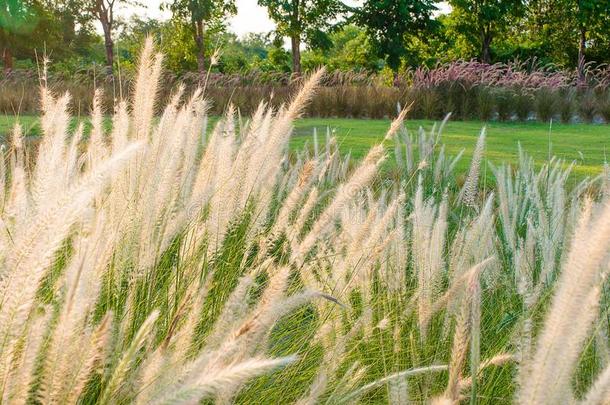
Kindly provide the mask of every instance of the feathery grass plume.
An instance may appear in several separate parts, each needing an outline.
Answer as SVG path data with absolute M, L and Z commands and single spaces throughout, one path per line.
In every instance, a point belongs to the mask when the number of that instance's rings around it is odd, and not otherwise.
M 287 231 L 287 237 L 290 242 L 292 251 L 298 249 L 299 240 L 298 239 L 302 232 L 306 222 L 312 214 L 313 209 L 318 202 L 319 196 L 318 188 L 314 186 L 308 194 L 307 198 L 303 204 L 295 221 L 289 227 Z
M 427 331 L 423 324 L 429 317 L 429 312 L 440 290 L 440 281 L 445 268 L 444 255 L 445 236 L 447 229 L 447 200 L 445 196 L 439 206 L 432 200 L 424 201 L 423 192 L 422 177 L 419 176 L 419 185 L 415 194 L 413 211 L 411 215 L 412 224 L 412 257 L 414 270 L 417 275 L 417 299 L 418 325 L 421 336 L 425 339 Z
M 270 327 L 277 319 L 308 302 L 320 294 L 310 291 L 291 296 L 285 299 L 279 299 L 271 305 L 259 305 L 257 310 L 251 312 L 248 318 L 229 333 L 219 348 L 204 351 L 191 361 L 185 364 L 178 363 L 175 367 L 168 370 L 174 372 L 174 379 L 167 385 L 163 386 L 156 400 L 162 403 L 172 400 L 180 400 L 184 394 L 197 399 L 202 399 L 219 391 L 233 395 L 245 380 L 270 370 L 268 367 L 246 367 L 250 371 L 246 374 L 236 374 L 232 385 L 229 381 L 219 380 L 213 376 L 232 375 L 234 368 L 242 364 L 257 364 L 262 361 L 267 364 L 283 365 L 288 358 L 292 362 L 294 357 L 274 360 L 259 360 L 250 354 L 260 348 L 258 344 L 269 331 Z M 146 388 L 155 390 L 153 386 Z
M 579 403 L 583 404 L 590 404 L 592 405 L 597 404 L 601 405 L 607 403 L 610 396 L 610 367 L 606 366 L 599 375 L 588 392 L 584 395 L 583 400 Z
M 91 123 L 92 125 L 90 137 L 88 141 L 88 158 L 90 166 L 94 166 L 99 162 L 106 158 L 107 152 L 103 132 L 104 132 L 103 125 L 103 114 L 101 104 L 101 99 L 103 96 L 103 92 L 99 89 L 95 91 L 91 116 Z
M 96 218 L 97 222 L 89 232 L 85 230 L 81 231 L 90 235 L 82 237 L 81 243 L 75 246 L 74 258 L 66 270 L 63 303 L 55 328 L 48 339 L 48 349 L 45 354 L 45 360 L 42 371 L 41 394 L 45 402 L 73 402 L 78 399 L 94 368 L 98 366 L 105 353 L 112 318 L 107 314 L 98 327 L 87 326 L 89 316 L 95 309 L 90 297 L 97 297 L 101 288 L 102 276 L 109 261 L 113 246 L 103 222 L 103 218 Z M 73 363 L 81 363 L 82 367 L 74 368 Z M 75 398 L 70 401 L 66 398 Z
M 532 347 L 532 341 L 534 322 L 532 318 L 532 311 L 538 299 L 541 289 L 534 286 L 535 254 L 536 235 L 531 221 L 528 221 L 527 228 L 527 235 L 525 241 L 520 241 L 516 251 L 514 260 L 517 291 L 524 304 L 525 314 L 520 330 L 517 337 L 515 358 L 516 357 L 517 366 L 526 365 L 531 357 Z M 526 378 L 527 373 L 521 371 L 518 378 Z M 523 385 L 523 383 L 518 381 L 518 385 Z
M 254 377 L 284 366 L 294 362 L 297 358 L 293 355 L 288 357 L 273 359 L 249 359 L 226 367 L 221 369 L 215 369 L 211 370 L 207 373 L 202 373 L 195 378 L 193 378 L 175 391 L 166 391 L 163 396 L 154 399 L 150 404 L 183 403 L 190 403 L 211 397 L 228 385 L 241 385 L 246 381 Z
M 472 293 L 470 312 L 470 324 L 471 328 L 470 337 L 470 373 L 473 377 L 471 387 L 471 403 L 476 403 L 477 399 L 477 376 L 480 370 L 481 344 L 481 287 L 478 279 L 472 283 L 473 285 L 471 289 Z
M 610 244 L 610 203 L 605 203 L 598 215 L 594 218 L 592 202 L 588 202 L 584 208 L 570 248 L 570 252 L 565 261 L 544 327 L 537 340 L 536 350 L 527 368 L 522 368 L 521 372 L 527 374 L 517 398 L 522 402 L 539 404 L 556 403 L 575 397 L 569 384 L 585 340 L 598 313 L 601 282 L 603 280 L 601 267 L 605 261 Z
M 295 248 L 292 255 L 292 260 L 296 263 L 302 263 L 306 254 L 312 249 L 315 244 L 317 239 L 324 235 L 330 225 L 337 217 L 343 207 L 367 185 L 373 178 L 382 162 L 386 159 L 383 142 L 371 148 L 362 162 L 346 182 L 339 185 L 335 197 L 322 213 L 318 219 L 313 225 L 311 230 Z M 391 127 L 387 132 L 383 140 L 391 139 L 399 129 L 408 111 L 406 107 L 392 123 Z
M 325 289 L 342 301 L 347 301 L 354 291 L 358 291 L 366 305 L 374 305 L 371 301 L 371 285 L 373 281 L 377 264 L 380 260 L 384 260 L 385 249 L 395 239 L 391 237 L 395 221 L 400 207 L 404 200 L 404 195 L 400 194 L 387 205 L 383 196 L 376 200 L 371 196 L 365 204 L 360 198 L 347 206 L 341 213 L 341 234 L 335 238 L 335 250 L 340 254 L 325 274 L 318 271 L 320 282 L 314 285 L 320 289 Z M 366 336 L 370 330 L 372 325 L 368 323 L 364 329 Z M 310 273 L 315 273 L 315 269 L 311 269 Z M 310 279 L 305 278 L 305 283 Z
M 493 206 L 494 198 L 494 194 L 490 193 L 479 214 L 466 225 L 461 227 L 455 236 L 451 249 L 450 260 L 450 270 L 452 278 L 460 277 L 466 271 L 487 258 L 495 255 L 494 224 Z M 495 281 L 491 271 L 488 270 L 483 278 L 487 285 L 493 285 Z
M 467 289 L 463 295 L 460 304 L 459 312 L 456 316 L 456 322 L 449 368 L 449 378 L 446 390 L 444 396 L 454 403 L 460 402 L 460 382 L 462 379 L 462 369 L 464 365 L 468 351 L 469 342 L 471 342 L 471 349 L 480 350 L 478 343 L 472 343 L 472 339 L 479 339 L 479 336 L 474 336 L 473 333 L 479 334 L 480 311 L 478 299 L 480 300 L 478 273 L 473 271 L 471 278 L 468 281 Z M 473 375 L 477 374 L 479 365 L 478 360 L 479 353 L 471 354 L 471 361 L 474 360 L 474 364 L 471 364 Z
M 0 334 L 2 342 L 0 348 L 2 352 L 15 343 L 15 338 L 20 335 L 26 320 L 35 306 L 35 296 L 41 282 L 47 273 L 57 251 L 67 237 L 72 226 L 79 221 L 86 212 L 92 199 L 101 192 L 111 174 L 122 168 L 129 159 L 133 157 L 141 145 L 135 144 L 122 151 L 101 164 L 94 170 L 83 175 L 81 180 L 69 189 L 56 194 L 47 200 L 45 205 L 39 207 L 38 213 L 32 216 L 29 228 L 21 233 L 14 235 L 14 248 L 6 258 L 6 275 L 2 281 L 0 303 Z
M 134 88 L 133 106 L 132 107 L 135 112 L 134 119 L 134 138 L 138 140 L 146 139 L 150 134 L 156 101 L 160 74 L 161 73 L 162 55 L 154 52 L 154 45 L 152 36 L 148 36 L 144 43 L 138 66 L 138 73 Z
M 210 348 L 219 347 L 223 342 L 229 331 L 237 328 L 239 324 L 244 322 L 244 317 L 248 314 L 247 310 L 248 304 L 248 290 L 252 287 L 254 280 L 252 276 L 246 275 L 239 281 L 237 286 L 233 291 L 227 300 L 220 315 L 215 324 L 210 335 L 206 339 L 206 346 Z
M 292 189 L 284 201 L 275 221 L 275 225 L 271 232 L 272 235 L 283 231 L 289 226 L 289 216 L 293 213 L 302 197 L 307 191 L 311 183 L 315 168 L 314 162 L 308 161 L 303 166 L 296 185 Z
M 512 252 L 516 252 L 517 238 L 517 227 L 522 219 L 524 205 L 526 201 L 525 196 L 521 191 L 521 176 L 514 178 L 510 165 L 504 165 L 497 167 L 491 165 L 491 169 L 496 180 L 496 191 L 498 202 L 498 215 L 501 222 L 503 231 L 502 236 Z
M 40 124 L 44 135 L 41 140 L 39 146 L 35 169 L 32 175 L 32 189 L 31 191 L 34 208 L 38 210 L 42 206 L 51 198 L 58 193 L 61 182 L 61 176 L 58 176 L 64 163 L 64 155 L 65 141 L 67 137 L 69 120 L 68 109 L 68 105 L 70 98 L 67 93 L 59 98 L 55 98 L 45 90 L 43 106 L 43 113 L 40 119 Z
M 400 379 L 410 376 L 426 373 L 443 371 L 447 370 L 447 365 L 432 365 L 429 366 L 411 369 L 392 374 L 378 380 L 365 385 L 350 394 L 343 397 L 340 403 L 350 403 L 350 401 L 361 396 L 367 392 L 377 387 L 382 386 L 393 380 Z
M 11 352 L 6 351 L 0 363 L 0 382 L 2 386 L 2 403 L 8 403 L 25 404 L 29 400 L 31 387 L 36 377 L 37 356 L 44 342 L 45 334 L 50 318 L 50 311 L 45 311 L 42 315 L 36 316 L 28 325 L 21 344 L 15 347 L 15 349 Z
M 495 257 L 489 257 L 471 268 L 462 274 L 452 282 L 449 288 L 442 296 L 435 300 L 429 311 L 426 313 L 426 317 L 422 319 L 421 323 L 424 330 L 426 329 L 432 317 L 443 308 L 453 301 L 459 302 L 460 295 L 463 294 L 464 290 L 472 280 L 479 278 L 482 271 L 487 267 L 489 263 L 493 261 Z
M 9 150 L 1 150 L 6 165 L 0 167 L 0 396 L 6 403 L 98 403 L 237 402 L 330 403 L 430 401 L 444 403 L 516 396 L 525 403 L 554 403 L 573 399 L 572 384 L 584 401 L 595 402 L 606 396 L 608 372 L 594 355 L 579 356 L 592 325 L 607 304 L 603 296 L 610 228 L 610 207 L 600 212 L 599 178 L 572 185 L 569 168 L 554 158 L 540 168 L 520 149 L 517 168 L 492 168 L 492 190 L 480 206 L 473 179 L 475 212 L 464 209 L 453 175 L 457 158 L 449 158 L 439 141 L 442 125 L 408 134 L 402 122 L 406 109 L 391 126 L 384 142 L 372 148 L 360 163 L 343 153 L 329 128 L 325 146 L 293 152 L 287 148 L 294 119 L 300 115 L 322 73 L 318 71 L 288 107 L 261 103 L 249 122 L 232 106 L 208 134 L 209 93 L 183 85 L 174 92 L 159 117 L 155 118 L 162 58 L 155 55 L 152 41 L 147 40 L 130 99 L 116 102 L 111 131 L 104 126 L 101 93 L 94 94 L 92 126 L 69 126 L 68 95 L 55 96 L 43 84 L 40 151 L 31 161 L 22 129 L 16 126 Z M 403 138 L 395 144 L 404 158 L 400 170 L 375 182 L 385 155 L 385 144 L 399 130 Z M 605 326 L 596 332 L 596 353 L 607 346 Z M 519 374 L 492 369 L 514 359 Z M 545 325 L 537 314 L 554 295 Z M 291 364 L 279 374 L 262 375 Z M 433 322 L 441 312 L 448 322 Z M 476 147 L 482 155 L 483 132 Z M 448 370 L 448 378 L 432 374 Z M 579 226 L 579 210 L 586 207 Z
M 347 344 L 362 330 L 362 317 L 359 320 L 355 321 L 349 330 L 345 333 L 331 321 L 322 326 L 317 335 L 316 340 L 320 341 L 324 348 L 324 355 L 318 372 L 305 394 L 295 402 L 299 405 L 310 405 L 318 403 L 320 399 L 327 389 L 329 383 L 338 371 L 340 366 L 344 360 L 346 354 Z
M 4 215 L 3 222 L 7 222 L 6 227 L 12 227 L 11 232 L 3 232 L 3 252 L 8 246 L 6 238 L 15 232 L 19 233 L 26 224 L 32 208 L 32 200 L 29 191 L 29 180 L 26 171 L 24 159 L 25 159 L 23 145 L 23 132 L 21 127 L 18 123 L 13 129 L 12 146 L 10 153 L 11 164 L 10 171 L 11 179 L 7 189 L 3 189 L 5 198 L 3 200 L 3 211 Z M 2 275 L 5 276 L 6 268 L 2 268 Z M 6 154 L 3 150 L 2 161 Z M 2 255 L 6 255 L 5 251 Z
M 112 399 L 120 398 L 120 390 L 123 388 L 128 375 L 132 372 L 138 353 L 151 337 L 154 325 L 159 315 L 158 310 L 149 315 L 138 331 L 133 340 L 115 367 L 101 395 L 100 401 L 103 403 L 110 401 Z
M 463 203 L 470 206 L 475 206 L 478 193 L 479 182 L 480 168 L 484 153 L 486 133 L 486 128 L 483 128 L 478 138 L 473 154 L 470 168 L 466 180 L 460 193 L 460 198 Z
M 66 403 L 77 403 L 82 396 L 88 383 L 94 376 L 94 374 L 101 374 L 99 369 L 103 369 L 104 364 L 104 360 L 107 354 L 110 338 L 110 331 L 111 317 L 108 313 L 99 325 L 91 335 L 90 341 L 84 345 L 85 353 L 81 357 L 82 361 L 82 365 L 68 387 L 69 389 L 66 399 Z
M 303 262 L 305 256 L 314 246 L 317 240 L 322 238 L 328 230 L 330 226 L 340 213 L 342 208 L 372 180 L 385 156 L 382 145 L 377 145 L 370 150 L 364 160 L 347 181 L 339 186 L 335 196 L 328 206 L 323 211 L 320 216 L 292 254 L 292 261 L 298 264 Z
M 374 269 L 375 262 L 379 259 L 388 243 L 392 241 L 391 233 L 394 229 L 394 219 L 403 214 L 398 211 L 404 202 L 405 197 L 403 193 L 395 197 L 385 209 L 370 230 L 366 230 L 368 234 L 362 244 L 361 252 L 366 252 L 364 257 L 365 261 L 361 263 L 361 270 L 356 270 L 354 276 L 350 277 L 358 284 L 366 302 L 370 302 L 370 287 L 373 283 Z M 356 246 L 353 246 L 354 251 Z
M 504 365 L 514 360 L 513 355 L 506 353 L 502 353 L 480 362 L 479 367 L 479 372 L 487 368 L 492 366 L 499 367 Z M 479 377 L 477 374 L 472 374 L 467 377 L 460 380 L 459 387 L 459 391 L 463 392 L 470 388 L 473 384 L 473 380 Z
M 393 120 L 384 138 L 384 142 L 392 139 L 402 127 L 407 114 L 411 109 L 413 102 L 411 104 L 402 109 L 398 115 L 396 119 Z

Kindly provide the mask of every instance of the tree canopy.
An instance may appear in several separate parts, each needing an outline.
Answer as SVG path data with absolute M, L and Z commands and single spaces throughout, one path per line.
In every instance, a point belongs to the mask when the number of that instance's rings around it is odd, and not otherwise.
M 451 11 L 442 13 L 435 0 L 364 0 L 359 7 L 348 6 L 339 0 L 257 0 L 275 23 L 275 30 L 239 38 L 230 32 L 226 21 L 237 12 L 235 0 L 165 0 L 163 7 L 171 12 L 172 18 L 166 21 L 134 17 L 127 21 L 116 14 L 122 4 L 138 4 L 138 0 L 0 0 L 0 49 L 4 70 L 11 70 L 15 66 L 34 66 L 36 57 L 45 54 L 53 60 L 55 68 L 83 66 L 93 63 L 106 64 L 110 74 L 117 64 L 133 65 L 140 44 L 146 35 L 154 35 L 167 58 L 167 66 L 178 75 L 194 70 L 202 76 L 210 69 L 221 72 L 274 71 L 299 73 L 325 64 L 329 69 L 379 71 L 385 69 L 397 72 L 408 66 L 433 65 L 439 62 L 475 59 L 486 62 L 534 59 L 542 63 L 552 63 L 559 67 L 583 67 L 587 62 L 610 63 L 610 2 L 603 0 L 449 0 Z M 222 50 L 215 66 L 209 66 L 215 49 Z
M 301 73 L 301 43 L 304 42 L 311 47 L 318 49 L 328 49 L 331 45 L 326 31 L 335 23 L 335 19 L 342 13 L 347 12 L 347 8 L 340 0 L 258 0 L 259 4 L 266 7 L 270 17 L 276 24 L 276 32 L 281 36 L 290 38 L 293 63 L 293 72 Z
M 206 70 L 206 42 L 210 33 L 224 29 L 224 23 L 227 16 L 236 13 L 235 0 L 172 0 L 165 4 L 173 13 L 174 19 L 186 24 L 194 40 L 198 69 L 202 78 Z
M 363 26 L 370 37 L 377 55 L 386 58 L 387 64 L 394 70 L 398 70 L 402 58 L 406 56 L 408 47 L 409 36 L 415 36 L 428 29 L 432 31 L 434 25 L 431 19 L 431 13 L 436 10 L 433 0 L 366 0 L 363 6 L 357 13 L 356 21 Z

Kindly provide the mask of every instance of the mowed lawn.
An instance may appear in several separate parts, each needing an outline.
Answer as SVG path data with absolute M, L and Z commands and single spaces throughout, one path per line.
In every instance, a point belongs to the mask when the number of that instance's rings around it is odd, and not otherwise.
M 574 174 L 578 177 L 593 176 L 600 173 L 610 147 L 610 126 L 594 124 L 565 124 L 553 123 L 552 128 L 548 125 L 537 123 L 484 123 L 476 121 L 450 121 L 446 125 L 441 138 L 441 143 L 445 144 L 447 155 L 454 156 L 464 149 L 464 155 L 457 170 L 466 170 L 481 127 L 487 126 L 486 159 L 495 164 L 506 162 L 514 163 L 517 159 L 519 142 L 526 152 L 534 157 L 536 164 L 540 165 L 548 160 L 550 150 L 551 154 L 564 160 L 566 165 L 575 162 Z M 297 121 L 293 137 L 290 144 L 293 150 L 313 145 L 313 128 L 317 129 L 320 145 L 324 144 L 327 128 L 333 132 L 343 153 L 350 152 L 354 158 L 361 158 L 371 146 L 382 140 L 390 124 L 390 120 L 340 119 L 318 119 L 308 118 Z M 24 116 L 19 119 L 28 136 L 37 136 L 40 132 L 37 117 L 31 116 Z M 14 117 L 0 114 L 0 137 L 5 138 L 16 121 Z M 425 120 L 406 121 L 406 127 L 414 135 L 420 126 L 427 130 L 431 129 L 434 122 Z M 388 143 L 388 150 L 393 154 L 393 145 Z
M 475 121 L 449 121 L 442 132 L 441 140 L 448 155 L 455 156 L 463 149 L 464 153 L 457 170 L 467 170 L 475 144 L 482 128 L 487 126 L 487 136 L 485 157 L 495 165 L 504 162 L 515 163 L 518 158 L 518 144 L 534 158 L 538 167 L 549 159 L 549 147 L 551 155 L 563 159 L 566 166 L 575 162 L 574 172 L 578 177 L 593 176 L 601 173 L 606 156 L 606 151 L 610 152 L 610 126 L 593 124 L 553 124 L 549 132 L 549 125 L 537 123 L 502 123 L 496 122 L 486 123 Z M 363 157 L 372 145 L 382 140 L 390 124 L 390 120 L 334 119 L 302 119 L 297 122 L 295 133 L 291 142 L 291 147 L 298 148 L 312 143 L 313 128 L 317 128 L 318 138 L 321 143 L 325 139 L 327 127 L 333 130 L 342 151 L 350 151 L 355 158 Z M 420 120 L 411 120 L 405 124 L 410 133 L 415 135 L 420 126 L 427 130 L 432 128 L 434 121 Z M 388 147 L 393 153 L 393 145 L 389 143 Z

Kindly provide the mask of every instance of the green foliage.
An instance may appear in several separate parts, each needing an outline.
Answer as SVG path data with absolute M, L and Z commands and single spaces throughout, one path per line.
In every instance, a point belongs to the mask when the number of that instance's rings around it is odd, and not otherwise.
M 289 37 L 291 41 L 292 61 L 292 70 L 297 73 L 301 73 L 301 43 L 303 42 L 312 48 L 324 51 L 332 46 L 327 30 L 333 26 L 333 20 L 346 10 L 345 5 L 339 0 L 258 0 L 258 4 L 267 8 L 269 16 L 276 24 L 276 32 L 279 37 Z
M 541 88 L 536 92 L 535 97 L 535 104 L 537 117 L 539 121 L 545 122 L 549 122 L 554 116 L 556 112 L 557 108 L 557 96 L 556 92 L 552 89 L 546 88 Z
M 535 60 L 540 65 L 552 64 L 562 68 L 574 68 L 578 66 L 579 44 L 584 36 L 584 61 L 610 63 L 610 49 L 607 45 L 607 33 L 610 29 L 610 2 L 594 0 L 451 0 L 452 12 L 435 15 L 435 3 L 431 0 L 400 0 L 364 1 L 361 6 L 347 6 L 339 0 L 258 0 L 278 26 L 276 31 L 239 39 L 227 31 L 227 17 L 236 12 L 235 0 L 164 0 L 162 7 L 173 12 L 171 22 L 135 17 L 127 21 L 111 18 L 108 38 L 95 31 L 94 21 L 113 16 L 106 0 L 0 0 L 0 50 L 7 68 L 35 64 L 36 55 L 47 54 L 53 62 L 52 69 L 64 72 L 89 70 L 109 57 L 109 45 L 116 58 L 114 64 L 124 70 L 133 70 L 137 49 L 146 35 L 153 35 L 166 55 L 169 69 L 180 75 L 197 70 L 207 72 L 213 51 L 219 49 L 223 52 L 212 71 L 231 73 L 286 71 L 308 71 L 323 65 L 332 70 L 381 72 L 386 66 L 397 73 L 402 67 L 433 66 L 438 63 L 477 58 L 489 62 L 508 62 L 516 60 Z M 285 50 L 284 38 L 291 38 L 292 57 Z M 120 0 L 118 3 L 147 5 L 136 0 Z M 106 17 L 102 16 L 101 5 L 106 7 Z
M 430 29 L 434 26 L 431 15 L 436 9 L 432 0 L 367 0 L 361 9 L 357 11 L 356 19 L 366 30 L 371 39 L 375 51 L 378 56 L 385 59 L 389 67 L 396 71 L 401 63 L 401 59 L 407 55 L 407 48 L 408 38 Z
M 290 37 L 303 37 L 306 43 L 316 46 L 329 46 L 324 31 L 331 26 L 331 21 L 345 9 L 343 3 L 338 0 L 258 0 L 259 4 L 267 8 L 270 17 L 276 24 L 276 30 L 281 36 Z
M 0 3 L 0 26 L 3 33 L 18 34 L 27 34 L 33 31 L 38 21 L 38 12 L 40 12 L 39 5 L 37 2 L 24 2 L 20 0 L 2 0 Z
M 546 58 L 561 66 L 576 66 L 578 62 L 578 52 L 581 30 L 585 30 L 585 59 L 599 62 L 608 61 L 607 33 L 610 26 L 610 2 L 594 0 L 534 0 L 528 3 L 524 19 L 521 24 L 521 34 L 517 38 L 520 43 L 527 36 L 537 47 L 536 56 Z
M 170 9 L 173 14 L 173 19 L 177 20 L 179 24 L 183 24 L 182 29 L 187 29 L 190 33 L 193 43 L 195 52 L 189 52 L 196 57 L 200 77 L 205 73 L 208 53 L 206 50 L 215 45 L 210 42 L 210 36 L 218 33 L 224 31 L 226 17 L 236 13 L 235 0 L 169 0 L 162 6 Z
M 333 45 L 328 49 L 312 49 L 303 53 L 303 66 L 305 70 L 310 70 L 323 65 L 329 70 L 354 71 L 374 71 L 379 69 L 380 64 L 372 49 L 370 42 L 364 30 L 354 25 L 346 25 L 329 34 L 329 39 Z
M 234 14 L 236 9 L 234 0 L 171 0 L 165 5 L 171 10 L 174 15 L 189 21 L 193 24 L 203 20 L 208 25 L 222 21 L 227 14 Z
M 522 0 L 450 0 L 450 3 L 453 8 L 455 16 L 455 29 L 461 35 L 475 48 L 479 50 L 478 57 L 485 62 L 491 62 L 491 43 L 494 38 L 504 33 L 509 25 L 513 22 L 516 17 L 519 17 L 522 11 Z
M 477 101 L 478 111 L 479 116 L 482 121 L 489 121 L 493 117 L 494 107 L 494 95 L 492 90 L 486 87 L 481 87 L 483 88 L 478 89 L 478 97 Z
M 595 118 L 597 112 L 597 108 L 596 97 L 593 91 L 587 90 L 581 96 L 578 104 L 578 108 L 579 114 L 584 122 L 591 123 Z
M 36 0 L 0 0 L 0 51 L 7 50 L 13 56 L 19 59 L 34 59 L 37 53 L 40 57 L 45 53 L 55 59 L 69 58 L 81 52 L 95 40 L 91 34 L 91 27 L 84 21 L 79 21 L 72 15 L 72 10 L 62 7 L 61 3 L 47 2 Z M 80 28 L 75 28 L 77 21 Z

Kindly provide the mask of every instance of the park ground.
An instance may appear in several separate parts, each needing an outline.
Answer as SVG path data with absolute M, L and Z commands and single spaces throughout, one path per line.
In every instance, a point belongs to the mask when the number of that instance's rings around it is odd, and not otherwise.
M 466 171 L 479 133 L 483 127 L 487 127 L 487 137 L 485 158 L 495 165 L 504 162 L 515 163 L 518 155 L 518 144 L 533 158 L 538 166 L 545 163 L 551 155 L 564 160 L 565 165 L 575 162 L 574 173 L 579 178 L 598 175 L 602 170 L 610 145 L 610 126 L 593 124 L 569 124 L 513 123 L 469 121 L 449 121 L 442 132 L 441 143 L 445 145 L 447 154 L 454 157 L 464 148 L 464 155 L 458 166 L 458 171 Z M 295 150 L 312 144 L 314 127 L 317 129 L 319 142 L 323 144 L 328 129 L 336 136 L 340 149 L 344 153 L 350 152 L 355 159 L 361 158 L 371 146 L 382 140 L 390 124 L 390 120 L 307 118 L 296 121 L 294 134 L 290 146 Z M 23 116 L 18 118 L 28 136 L 38 136 L 40 132 L 37 116 Z M 16 120 L 14 116 L 0 115 L 0 137 L 4 138 L 9 133 Z M 414 135 L 420 126 L 427 130 L 432 128 L 434 121 L 422 120 L 407 120 L 406 127 Z M 393 150 L 392 144 L 388 144 L 389 151 Z

